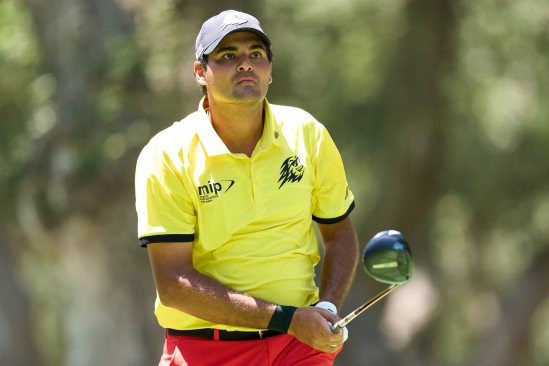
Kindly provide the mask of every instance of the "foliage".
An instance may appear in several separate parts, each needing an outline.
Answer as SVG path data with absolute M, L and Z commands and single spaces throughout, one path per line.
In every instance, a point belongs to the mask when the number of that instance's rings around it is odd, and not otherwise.
M 4 0 L 0 1 L 0 200 L 0 232 L 8 232 L 10 252 L 19 270 L 13 275 L 27 296 L 38 329 L 51 329 L 48 346 L 41 349 L 44 365 L 72 360 L 81 365 L 90 364 L 69 354 L 71 334 L 83 342 L 97 332 L 92 323 L 109 324 L 108 315 L 96 314 L 80 334 L 64 317 L 64 310 L 80 320 L 91 307 L 74 299 L 78 296 L 99 294 L 104 299 L 114 292 L 125 303 L 151 296 L 151 284 L 133 283 L 127 292 L 114 279 L 120 276 L 128 283 L 143 275 L 143 252 L 126 254 L 131 250 L 120 245 L 113 250 L 112 235 L 121 243 L 134 242 L 133 169 L 140 148 L 157 132 L 196 109 L 200 95 L 192 71 L 195 38 L 202 21 L 224 7 L 255 11 L 274 44 L 273 80 L 268 101 L 305 108 L 327 126 L 343 156 L 350 183 L 358 203 L 353 218 L 362 242 L 381 229 L 369 225 L 392 223 L 395 216 L 409 223 L 404 213 L 420 216 L 425 242 L 413 244 L 423 261 L 416 289 L 427 289 L 423 300 L 435 310 L 400 330 L 409 337 L 393 337 L 396 313 L 387 313 L 403 297 L 396 295 L 387 301 L 384 314 L 372 312 L 370 340 L 388 334 L 380 344 L 379 364 L 408 364 L 395 358 L 415 357 L 416 363 L 438 365 L 475 364 L 510 315 L 516 301 L 532 302 L 533 311 L 525 318 L 529 329 L 517 331 L 527 345 L 515 352 L 521 365 L 541 366 L 549 363 L 547 344 L 549 324 L 547 293 L 543 301 L 527 298 L 517 300 L 517 285 L 538 267 L 537 261 L 549 250 L 549 170 L 547 166 L 549 131 L 549 3 L 542 0 L 439 1 L 451 7 L 456 24 L 427 17 L 434 3 L 429 0 L 376 2 L 370 0 L 314 1 L 314 5 L 290 0 L 185 2 L 180 0 L 140 1 L 73 2 L 58 13 L 38 10 L 54 1 Z M 416 136 L 433 136 L 429 126 L 442 132 L 431 153 L 436 159 L 425 163 L 432 177 L 414 165 L 414 150 L 398 144 L 409 136 L 411 148 L 422 145 Z M 411 193 L 432 205 L 412 207 L 403 187 L 415 177 L 402 176 L 394 187 L 385 180 L 400 163 L 429 188 Z M 109 286 L 85 293 L 80 284 L 65 277 L 79 273 L 74 262 L 84 265 L 94 263 Z M 379 218 L 377 209 L 388 196 L 400 203 L 385 222 Z M 409 107 L 410 84 L 429 108 L 423 115 Z M 439 20 L 452 42 L 441 46 L 429 25 Z M 433 66 L 431 74 L 436 86 L 411 73 L 422 63 Z M 361 353 L 362 349 L 348 347 L 339 358 L 343 364 Z M 93 237 L 97 244 L 93 249 L 69 239 Z M 150 317 L 151 300 L 135 312 Z M 431 112 L 440 117 L 431 125 L 421 123 Z M 434 54 L 446 46 L 452 51 L 443 59 Z M 413 131 L 414 135 L 393 137 L 394 131 Z M 52 25 L 55 38 L 45 31 L 44 24 Z M 118 364 L 130 364 L 131 355 Z M 39 282 L 32 278 L 46 271 Z
M 0 126 L 0 199 L 5 203 L 14 192 L 18 177 L 20 177 L 31 156 L 31 151 L 34 140 L 41 134 L 51 128 L 52 118 L 52 107 L 48 102 L 51 95 L 52 84 L 45 79 L 37 78 L 40 59 L 35 37 L 33 33 L 32 20 L 30 14 L 26 12 L 19 1 L 2 1 L 0 5 L 0 73 L 0 108 L 2 119 Z

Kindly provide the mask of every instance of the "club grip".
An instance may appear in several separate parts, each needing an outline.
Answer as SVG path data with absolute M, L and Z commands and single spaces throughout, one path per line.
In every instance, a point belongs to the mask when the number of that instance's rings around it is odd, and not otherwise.
M 338 333 L 344 328 L 339 326 L 340 322 L 339 322 L 335 323 L 335 324 L 331 326 L 331 329 L 333 333 Z

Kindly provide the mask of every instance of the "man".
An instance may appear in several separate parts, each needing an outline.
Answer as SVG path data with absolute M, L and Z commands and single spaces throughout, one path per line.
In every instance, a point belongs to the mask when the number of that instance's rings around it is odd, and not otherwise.
M 195 75 L 206 96 L 200 102 L 198 111 L 155 136 L 144 149 L 139 157 L 136 174 L 136 198 L 140 243 L 148 249 L 157 292 L 156 315 L 161 326 L 167 328 L 162 365 L 331 365 L 344 340 L 343 333 L 331 333 L 330 324 L 340 320 L 336 314 L 343 304 L 354 275 L 358 249 L 356 235 L 348 216 L 354 207 L 354 198 L 348 187 L 339 153 L 325 128 L 301 109 L 271 105 L 266 100 L 267 89 L 272 80 L 271 43 L 255 17 L 237 11 L 226 11 L 204 22 L 196 43 Z M 320 259 L 312 219 L 316 221 L 325 247 L 320 293 L 314 282 L 314 267 Z

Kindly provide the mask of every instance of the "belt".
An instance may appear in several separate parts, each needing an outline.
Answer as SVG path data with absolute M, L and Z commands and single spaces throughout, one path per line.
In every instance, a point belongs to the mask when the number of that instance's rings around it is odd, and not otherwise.
M 218 340 L 227 340 L 231 341 L 246 340 L 258 340 L 276 336 L 282 334 L 282 333 L 275 331 L 270 330 L 264 331 L 247 332 L 219 330 L 210 328 L 189 330 L 179 330 L 167 328 L 168 335 L 175 336 L 186 336 L 202 338 L 209 339 L 216 339 L 214 332 L 215 331 L 219 332 Z

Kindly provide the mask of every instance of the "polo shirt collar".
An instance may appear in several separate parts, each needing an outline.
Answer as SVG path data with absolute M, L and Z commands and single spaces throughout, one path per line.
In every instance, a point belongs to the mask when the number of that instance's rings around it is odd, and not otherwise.
M 202 143 L 209 157 L 224 154 L 231 154 L 224 143 L 213 128 L 207 113 L 208 103 L 205 97 L 199 102 L 198 113 L 199 117 L 197 121 L 197 132 Z M 266 150 L 273 144 L 280 146 L 284 146 L 284 138 L 281 132 L 280 125 L 278 124 L 266 98 L 264 104 L 264 109 L 265 115 L 263 132 L 258 144 L 261 150 Z
M 209 156 L 213 156 L 225 154 L 229 154 L 230 152 L 224 143 L 217 134 L 212 125 L 210 121 L 207 113 L 208 107 L 208 103 L 205 97 L 199 102 L 198 113 L 199 117 L 197 121 L 197 132 L 201 142 L 206 151 Z
M 265 116 L 264 123 L 264 127 L 262 136 L 259 142 L 260 147 L 264 150 L 268 149 L 272 144 L 279 146 L 284 146 L 285 142 L 280 126 L 277 121 L 273 112 L 272 111 L 267 99 L 265 99 L 264 106 Z

